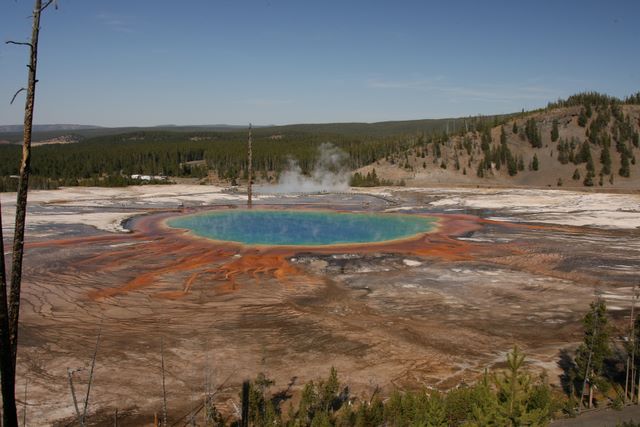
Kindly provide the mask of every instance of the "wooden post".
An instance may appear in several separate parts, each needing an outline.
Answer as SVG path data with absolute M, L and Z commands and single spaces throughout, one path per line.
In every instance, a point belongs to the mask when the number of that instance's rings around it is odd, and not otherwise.
M 242 403 L 241 422 L 240 427 L 248 427 L 249 423 L 249 389 L 250 385 L 249 381 L 245 380 L 242 386 Z
M 248 184 L 247 188 L 248 196 L 247 204 L 250 209 L 252 206 L 252 180 L 253 176 L 252 159 L 252 127 L 250 122 L 249 126 L 248 143 Z

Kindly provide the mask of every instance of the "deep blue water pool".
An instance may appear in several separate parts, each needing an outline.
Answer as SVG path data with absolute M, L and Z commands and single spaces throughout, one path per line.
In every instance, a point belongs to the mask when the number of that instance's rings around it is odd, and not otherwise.
M 210 212 L 168 219 L 167 223 L 170 227 L 186 229 L 199 236 L 217 240 L 228 241 L 252 245 L 293 245 L 312 246 L 357 243 L 379 242 L 404 238 L 432 230 L 435 226 L 436 218 L 396 214 L 344 213 L 322 211 L 288 210 L 257 210 L 235 210 Z

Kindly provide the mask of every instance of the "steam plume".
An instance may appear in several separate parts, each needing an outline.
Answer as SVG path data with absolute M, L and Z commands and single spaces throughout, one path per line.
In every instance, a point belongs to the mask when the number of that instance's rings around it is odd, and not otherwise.
M 310 175 L 304 175 L 296 160 L 290 159 L 288 168 L 281 174 L 277 185 L 265 186 L 261 188 L 262 192 L 269 193 L 301 193 L 324 192 L 332 192 L 347 191 L 349 187 L 350 172 L 347 163 L 348 157 L 346 153 L 337 147 L 330 143 L 322 143 L 318 148 L 318 158 Z

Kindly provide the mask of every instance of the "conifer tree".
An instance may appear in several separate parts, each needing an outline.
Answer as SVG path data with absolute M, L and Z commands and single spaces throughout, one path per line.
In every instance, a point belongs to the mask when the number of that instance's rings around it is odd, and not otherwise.
M 619 175 L 623 177 L 629 177 L 630 175 L 630 168 L 629 155 L 628 155 L 626 150 L 624 150 L 621 154 L 621 165 L 619 171 Z
M 610 150 L 608 146 L 606 146 L 602 148 L 600 157 L 600 161 L 602 165 L 602 173 L 605 175 L 609 175 L 611 172 L 611 157 Z
M 538 171 L 539 167 L 539 162 L 538 158 L 536 154 L 534 154 L 532 161 L 532 170 L 534 171 Z
M 586 112 L 584 108 L 582 108 L 579 115 L 578 120 L 578 125 L 581 127 L 585 127 L 587 123 L 588 119 Z
M 551 133 L 551 140 L 552 142 L 556 142 L 557 141 L 559 137 L 558 120 L 554 118 Z
M 584 333 L 583 341 L 576 351 L 575 360 L 576 369 L 575 376 L 577 380 L 583 383 L 583 390 L 585 384 L 589 384 L 592 390 L 593 386 L 604 388 L 606 382 L 602 376 L 604 369 L 604 361 L 611 354 L 610 341 L 609 342 L 610 332 L 607 317 L 606 305 L 604 301 L 599 298 L 590 304 L 590 309 L 583 319 Z
M 578 181 L 576 180 L 580 180 L 580 176 L 581 176 L 578 168 L 576 168 L 573 174 L 572 179 Z
M 499 408 L 498 417 L 507 421 L 505 425 L 514 426 L 539 426 L 546 425 L 549 420 L 549 413 L 548 408 L 536 408 L 530 409 L 529 401 L 532 396 L 532 384 L 530 375 L 523 370 L 524 366 L 525 356 L 516 345 L 514 348 L 507 356 L 507 369 L 500 375 L 496 375 L 494 379 L 496 385 Z

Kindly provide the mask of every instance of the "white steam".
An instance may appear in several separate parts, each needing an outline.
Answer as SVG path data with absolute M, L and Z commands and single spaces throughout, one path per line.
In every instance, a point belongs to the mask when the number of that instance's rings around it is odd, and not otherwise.
M 318 148 L 318 158 L 310 175 L 304 175 L 296 160 L 290 159 L 288 168 L 280 174 L 279 180 L 277 185 L 265 186 L 260 191 L 268 193 L 302 193 L 325 192 L 334 192 L 347 191 L 349 187 L 350 172 L 347 165 L 348 157 L 346 153 L 337 147 L 330 143 L 322 143 Z

